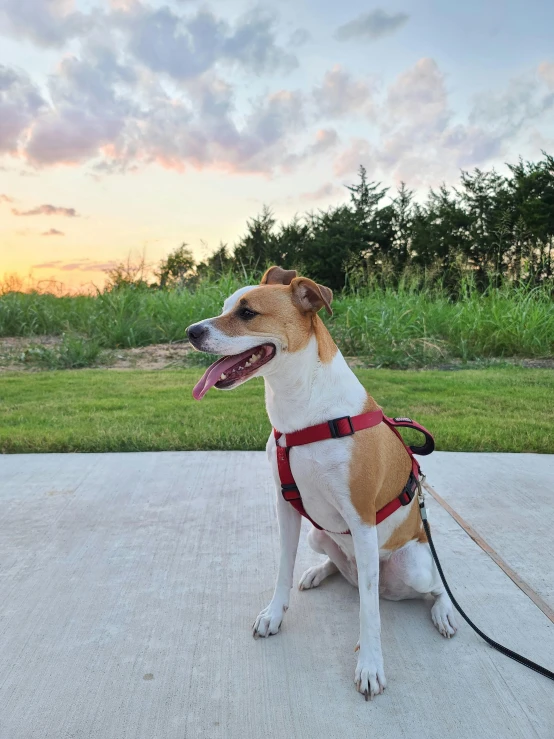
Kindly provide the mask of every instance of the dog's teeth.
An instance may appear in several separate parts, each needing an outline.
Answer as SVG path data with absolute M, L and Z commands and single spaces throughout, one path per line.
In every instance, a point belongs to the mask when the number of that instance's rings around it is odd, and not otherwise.
M 251 364 L 250 360 L 249 362 L 248 360 L 245 364 L 245 367 L 249 367 Z
M 220 380 L 225 380 L 227 377 L 228 376 L 224 373 L 222 373 L 220 377 Z

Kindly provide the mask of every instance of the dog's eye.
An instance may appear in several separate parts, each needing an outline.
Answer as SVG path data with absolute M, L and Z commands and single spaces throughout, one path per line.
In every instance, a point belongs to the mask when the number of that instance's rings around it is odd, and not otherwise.
M 244 307 L 243 307 L 239 309 L 238 314 L 239 317 L 244 320 L 250 320 L 254 318 L 258 314 L 254 311 L 248 308 Z

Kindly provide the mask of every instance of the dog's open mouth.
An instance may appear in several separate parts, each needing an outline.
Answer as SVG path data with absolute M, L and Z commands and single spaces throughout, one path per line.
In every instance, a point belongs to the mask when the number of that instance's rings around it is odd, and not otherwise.
M 221 357 L 209 367 L 193 389 L 193 397 L 197 400 L 201 399 L 212 386 L 221 389 L 230 388 L 238 382 L 247 379 L 275 356 L 276 350 L 274 344 L 262 344 L 239 354 Z

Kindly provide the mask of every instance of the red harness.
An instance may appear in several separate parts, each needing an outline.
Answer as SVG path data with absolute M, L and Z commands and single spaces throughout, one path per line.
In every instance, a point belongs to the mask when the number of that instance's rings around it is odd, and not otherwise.
M 380 523 L 402 506 L 408 505 L 412 501 L 418 486 L 420 467 L 413 455 L 429 455 L 434 449 L 434 439 L 428 430 L 410 418 L 388 418 L 381 409 L 351 417 L 346 416 L 335 419 L 284 435 L 274 429 L 276 443 L 283 435 L 285 443 L 283 447 L 277 444 L 277 461 L 282 495 L 300 514 L 306 518 L 318 529 L 323 530 L 307 513 L 303 505 L 301 496 L 292 473 L 289 456 L 291 447 L 308 444 L 327 439 L 341 438 L 352 435 L 358 431 L 376 426 L 383 421 L 398 436 L 411 458 L 412 468 L 408 481 L 399 496 L 391 501 L 376 513 L 376 524 Z M 406 445 L 396 427 L 405 427 L 417 430 L 425 435 L 425 444 L 420 447 Z M 351 532 L 347 531 L 337 533 L 349 534 Z

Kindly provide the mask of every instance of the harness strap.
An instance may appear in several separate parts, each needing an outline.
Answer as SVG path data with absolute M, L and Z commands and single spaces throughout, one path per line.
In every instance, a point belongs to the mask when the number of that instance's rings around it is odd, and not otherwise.
M 430 454 L 434 448 L 434 438 L 424 427 L 408 418 L 390 418 L 384 415 L 381 409 L 351 417 L 345 416 L 284 435 L 274 429 L 274 436 L 277 441 L 284 436 L 285 446 L 276 445 L 278 470 L 283 498 L 318 529 L 324 529 L 311 518 L 305 510 L 299 490 L 292 473 L 290 462 L 290 448 L 327 439 L 348 437 L 358 431 L 376 426 L 383 421 L 398 436 L 411 459 L 412 467 L 409 478 L 401 493 L 376 513 L 376 524 L 380 523 L 401 507 L 410 504 L 416 492 L 420 473 L 419 465 L 413 454 Z M 416 429 L 425 435 L 426 440 L 424 446 L 407 446 L 396 427 L 407 427 Z M 351 534 L 349 531 L 331 533 Z
M 382 422 L 384 417 L 382 410 L 378 410 L 351 417 L 347 416 L 341 417 L 294 432 L 285 435 L 285 446 L 289 447 L 303 445 L 323 440 L 334 438 L 340 438 L 351 435 L 358 431 L 375 426 Z

